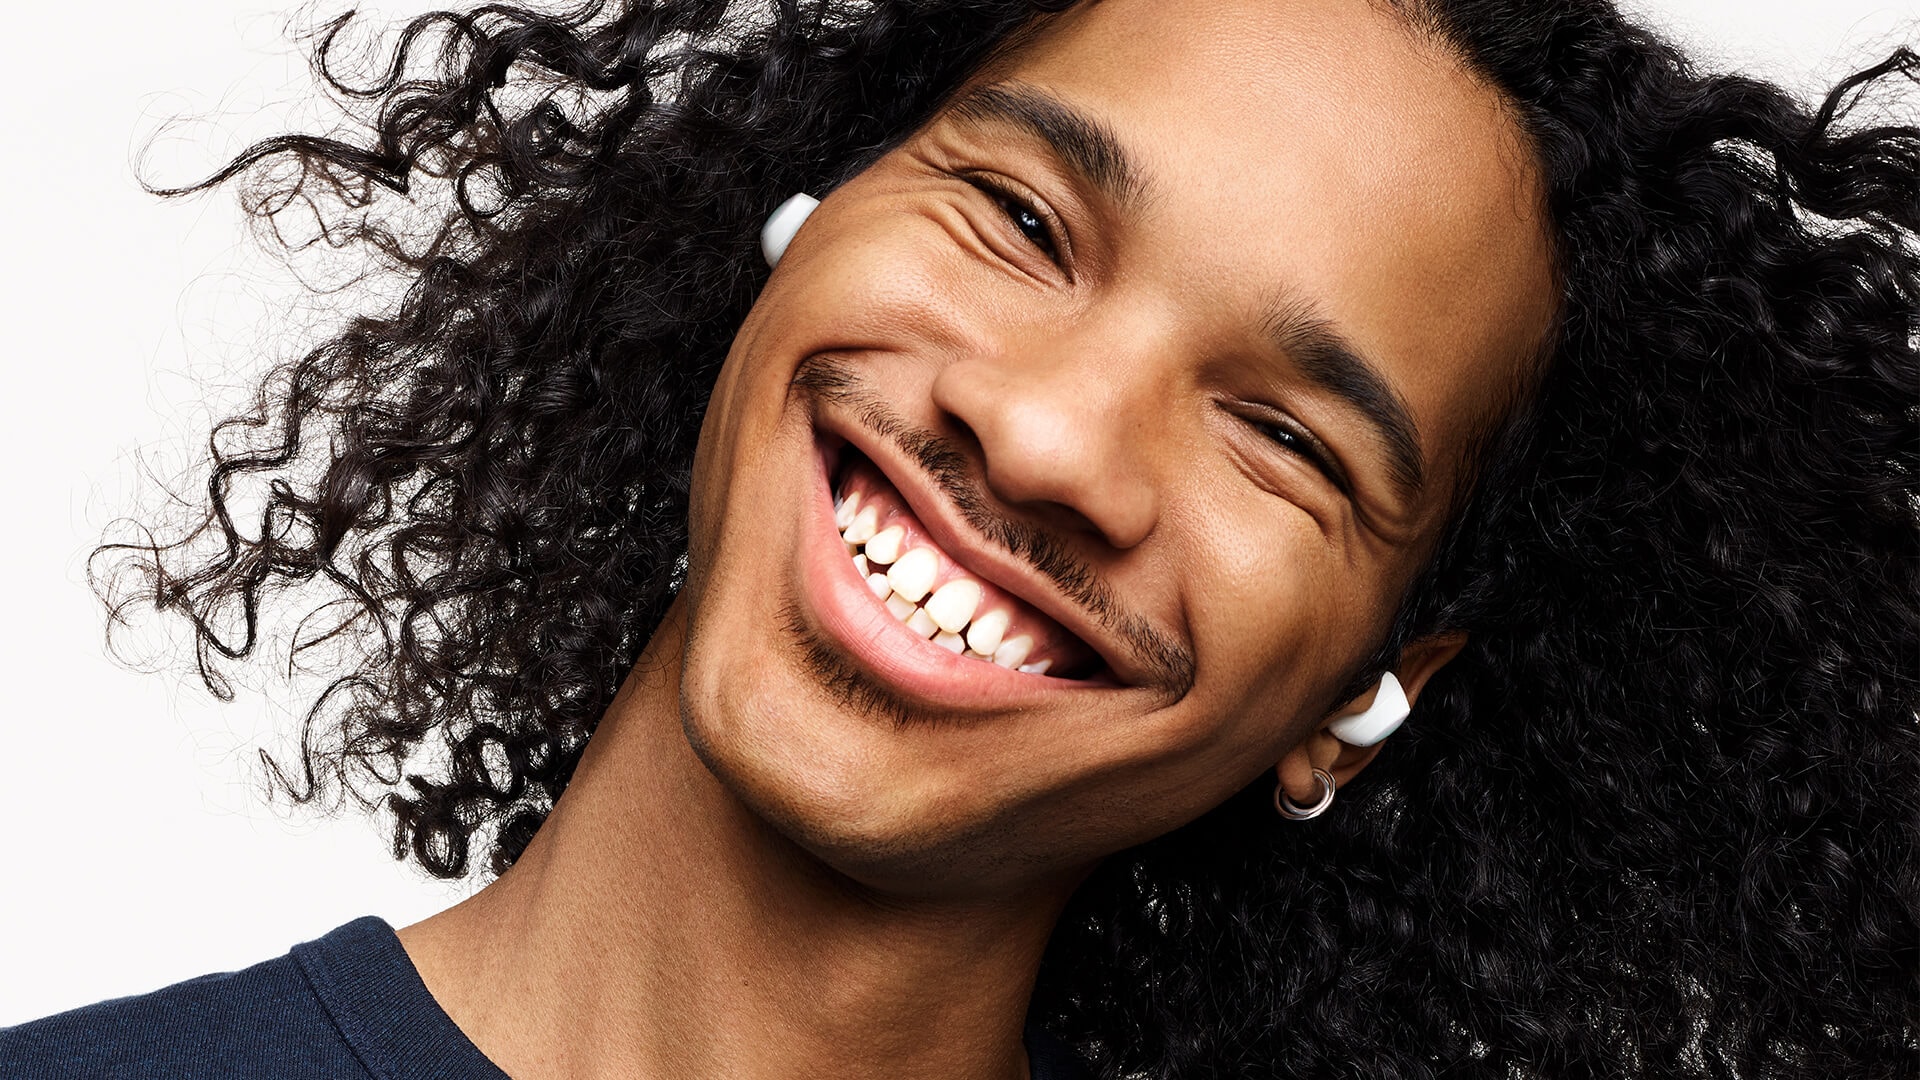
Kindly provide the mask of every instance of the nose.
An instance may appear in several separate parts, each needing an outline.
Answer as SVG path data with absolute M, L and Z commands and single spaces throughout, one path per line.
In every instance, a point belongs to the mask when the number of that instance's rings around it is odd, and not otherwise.
M 1166 428 L 1170 386 L 1164 337 L 1134 320 L 1059 333 L 1022 327 L 1023 332 L 947 363 L 932 386 L 933 404 L 973 433 L 982 450 L 987 486 L 1002 502 L 1066 518 L 1121 550 L 1137 546 L 1153 531 L 1161 511 L 1154 452 Z

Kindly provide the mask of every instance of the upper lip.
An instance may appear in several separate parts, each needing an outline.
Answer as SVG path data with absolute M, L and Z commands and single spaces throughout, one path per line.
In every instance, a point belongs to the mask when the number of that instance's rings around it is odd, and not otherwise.
M 1113 640 L 1107 629 L 1077 605 L 1066 599 L 1049 579 L 1009 553 L 982 541 L 973 529 L 961 520 L 948 499 L 925 480 L 920 470 L 905 459 L 890 442 L 836 416 L 827 408 L 816 418 L 816 424 L 866 456 L 894 488 L 941 549 L 972 574 L 1022 599 L 1087 644 L 1121 683 L 1127 686 L 1142 685 L 1146 666 L 1134 661 L 1129 650 Z

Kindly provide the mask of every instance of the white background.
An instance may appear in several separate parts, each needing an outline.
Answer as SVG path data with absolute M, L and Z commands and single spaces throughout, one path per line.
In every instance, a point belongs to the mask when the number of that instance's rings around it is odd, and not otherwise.
M 137 155 L 151 146 L 144 173 L 164 183 L 191 179 L 225 153 L 296 118 L 309 90 L 299 50 L 284 33 L 294 0 L 191 0 L 183 4 L 109 0 L 85 5 L 28 4 L 9 15 L 0 114 L 0 240 L 5 368 L 0 397 L 0 674 L 0 1025 L 262 959 L 366 912 L 402 926 L 458 900 L 465 888 L 429 880 L 388 858 L 384 826 L 348 810 L 331 817 L 268 803 L 254 751 L 283 744 L 301 703 L 270 682 L 224 706 L 179 672 L 135 673 L 106 657 L 100 608 L 85 582 L 85 556 L 111 520 L 152 506 L 158 490 L 147 474 L 190 479 L 213 401 L 228 402 L 266 360 L 296 354 L 317 330 L 312 301 L 302 301 L 284 268 L 255 254 L 229 194 L 166 203 L 143 194 L 134 180 Z M 1920 0 L 1641 0 L 1635 6 L 1715 65 L 1756 71 L 1807 92 L 1919 35 Z M 363 0 L 358 8 L 378 25 L 431 6 L 426 0 Z M 349 0 L 324 0 L 314 11 L 331 15 Z

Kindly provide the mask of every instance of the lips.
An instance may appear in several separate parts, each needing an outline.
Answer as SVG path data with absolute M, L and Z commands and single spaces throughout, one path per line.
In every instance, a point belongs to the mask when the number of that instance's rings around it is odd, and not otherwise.
M 875 602 L 920 639 L 963 658 L 1032 675 L 1051 675 L 1063 679 L 1084 679 L 1103 666 L 1093 649 L 1028 603 L 978 575 L 936 543 L 882 472 L 864 457 L 848 447 L 836 473 L 834 519 L 849 559 Z

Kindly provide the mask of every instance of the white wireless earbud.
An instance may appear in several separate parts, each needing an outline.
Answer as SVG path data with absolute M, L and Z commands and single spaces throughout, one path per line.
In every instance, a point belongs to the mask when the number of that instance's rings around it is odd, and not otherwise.
M 777 265 L 788 246 L 804 222 L 819 204 L 819 200 L 800 192 L 790 197 L 770 214 L 761 232 L 761 251 L 770 267 Z
M 1391 671 L 1383 675 L 1373 703 L 1363 711 L 1341 717 L 1328 725 L 1328 730 L 1340 741 L 1354 746 L 1363 747 L 1375 745 L 1395 731 L 1410 714 L 1411 708 L 1402 686 Z

